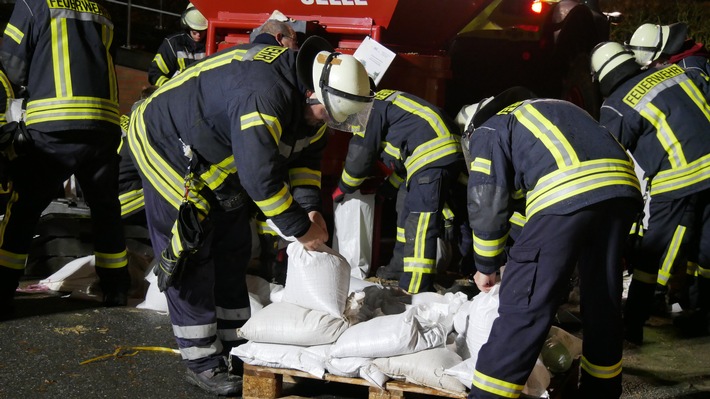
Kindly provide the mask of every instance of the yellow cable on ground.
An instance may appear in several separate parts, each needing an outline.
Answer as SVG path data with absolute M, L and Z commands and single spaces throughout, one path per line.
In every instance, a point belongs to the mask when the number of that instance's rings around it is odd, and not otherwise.
M 112 353 L 103 355 L 87 360 L 81 362 L 80 365 L 82 365 L 101 360 L 112 357 L 117 358 L 132 356 L 136 355 L 139 351 L 148 351 L 167 352 L 176 354 L 180 353 L 178 349 L 174 349 L 165 347 L 149 346 L 138 346 L 134 347 L 119 347 Z

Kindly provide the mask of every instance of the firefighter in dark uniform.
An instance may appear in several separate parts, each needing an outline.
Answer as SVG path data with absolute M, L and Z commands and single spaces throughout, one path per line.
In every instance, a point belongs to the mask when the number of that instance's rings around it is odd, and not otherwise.
M 634 216 L 642 204 L 639 182 L 631 159 L 614 138 L 587 113 L 569 102 L 550 99 L 529 99 L 535 96 L 524 88 L 515 87 L 482 102 L 479 110 L 474 114 L 463 139 L 470 137 L 469 147 L 471 158 L 468 192 L 469 218 L 474 234 L 474 254 L 477 270 L 474 280 L 481 291 L 488 292 L 495 283 L 497 269 L 505 264 L 500 290 L 499 316 L 493 324 L 488 341 L 479 352 L 469 398 L 517 398 L 534 366 L 560 303 L 560 298 L 575 267 L 579 269 L 584 338 L 580 387 L 580 398 L 617 398 L 621 396 L 622 324 L 621 305 L 622 283 L 622 249 Z M 524 212 L 526 220 L 513 245 L 504 253 L 510 226 L 510 218 L 516 210 Z
M 15 134 L 15 126 L 6 126 L 9 120 L 9 115 L 12 102 L 15 97 L 13 85 L 7 77 L 1 62 L 0 64 L 0 214 L 4 214 L 9 192 L 9 164 L 14 148 L 12 144 Z
M 320 212 L 320 153 L 323 147 L 324 129 L 313 130 L 325 121 L 363 127 L 372 101 L 367 74 L 363 66 L 351 56 L 331 52 L 333 48 L 320 37 L 311 37 L 298 52 L 283 47 L 260 44 L 244 44 L 216 53 L 167 82 L 133 112 L 128 137 L 131 153 L 143 179 L 148 224 L 154 252 L 162 256 L 156 272 L 161 290 L 165 290 L 173 328 L 180 351 L 187 364 L 187 381 L 210 392 L 223 395 L 240 393 L 242 380 L 226 373 L 223 357 L 232 347 L 240 343 L 235 330 L 249 319 L 250 309 L 245 273 L 251 254 L 250 200 L 287 236 L 295 236 L 309 250 L 315 250 L 328 239 L 327 227 Z M 298 162 L 286 163 L 294 153 L 301 153 Z
M 144 209 L 143 186 L 138 170 L 133 161 L 130 155 L 130 151 L 127 141 L 127 136 L 130 120 L 130 112 L 129 114 L 121 115 L 120 122 L 122 133 L 122 139 L 118 151 L 120 158 L 118 175 L 119 195 L 119 199 L 121 206 L 121 215 L 125 223 L 142 225 L 146 224 Z M 131 106 L 131 112 L 135 109 L 158 88 L 155 86 L 147 86 L 141 92 L 141 97 Z
M 456 178 L 466 171 L 460 144 L 460 133 L 455 123 L 435 106 L 424 100 L 408 93 L 392 90 L 380 90 L 376 94 L 372 112 L 365 130 L 354 134 L 350 141 L 343 172 L 337 187 L 333 193 L 333 200 L 340 203 L 346 194 L 355 192 L 372 173 L 373 167 L 379 158 L 392 172 L 378 190 L 386 197 L 393 197 L 401 188 L 404 196 L 398 215 L 397 238 L 393 258 L 388 268 L 402 271 L 399 281 L 399 286 L 411 293 L 433 291 L 437 268 L 437 256 L 438 238 L 443 235 L 443 215 L 444 205 L 448 200 L 450 207 L 455 198 L 448 195 L 455 187 Z M 465 213 L 463 188 L 461 194 L 459 215 Z
M 626 340 L 639 344 L 643 342 L 643 325 L 649 316 L 657 282 L 669 278 L 672 265 L 690 261 L 698 264 L 698 302 L 696 311 L 686 313 L 680 320 L 697 317 L 695 325 L 699 332 L 707 332 L 707 314 L 710 309 L 710 169 L 710 140 L 706 137 L 710 127 L 710 86 L 705 75 L 693 70 L 686 71 L 674 64 L 641 72 L 631 52 L 625 49 L 619 43 L 607 42 L 597 46 L 592 54 L 592 67 L 606 99 L 601 107 L 600 121 L 634 157 L 644 172 L 650 202 L 648 223 L 639 250 L 634 257 L 633 273 L 625 309 Z
M 679 22 L 668 25 L 661 25 L 646 23 L 637 28 L 626 47 L 633 52 L 637 62 L 643 67 L 663 66 L 672 63 L 676 64 L 685 70 L 694 69 L 710 76 L 710 54 L 704 45 L 687 36 L 688 28 L 687 24 Z
M 206 54 L 205 48 L 206 31 L 208 27 L 208 20 L 190 3 L 181 16 L 180 23 L 184 31 L 165 38 L 148 68 L 148 78 L 151 85 L 160 86 L 192 64 L 204 58 Z
M 62 183 L 74 173 L 91 210 L 96 267 L 104 297 L 104 305 L 126 305 L 130 279 L 127 267 L 126 249 L 117 190 L 118 147 L 121 135 L 119 123 L 118 90 L 112 55 L 113 24 L 105 7 L 99 2 L 51 2 L 29 0 L 16 3 L 4 34 L 0 56 L 10 79 L 16 86 L 25 86 L 28 94 L 26 109 L 27 133 L 32 144 L 25 155 L 17 158 L 12 164 L 12 193 L 0 231 L 0 277 L 3 298 L 2 309 L 7 303 L 8 293 L 13 293 L 23 273 L 35 227 L 43 210 L 50 204 Z

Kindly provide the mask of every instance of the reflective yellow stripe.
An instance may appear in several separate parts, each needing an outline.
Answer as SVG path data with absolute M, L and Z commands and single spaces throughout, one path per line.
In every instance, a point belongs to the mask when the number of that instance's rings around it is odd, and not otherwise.
M 329 125 L 325 124 L 320 127 L 315 135 L 311 137 L 310 141 L 310 145 L 320 140 L 328 129 L 328 126 Z
M 513 224 L 522 227 L 524 226 L 527 218 L 518 212 L 514 212 L 510 219 L 508 220 Z
M 710 153 L 680 168 L 662 171 L 657 174 L 653 179 L 650 191 L 651 196 L 662 194 L 694 185 L 700 182 L 710 179 Z
M 293 198 L 290 193 L 288 187 L 286 185 L 275 195 L 262 201 L 254 201 L 257 205 L 267 217 L 273 217 L 283 212 L 290 207 L 293 202 Z
M 212 190 L 217 189 L 224 181 L 228 176 L 237 172 L 237 167 L 232 154 L 219 163 L 210 165 L 207 171 L 206 171 L 200 175 L 200 180 L 202 180 L 206 186 Z
M 658 278 L 658 274 L 653 274 L 642 271 L 638 269 L 634 269 L 633 271 L 632 280 L 647 284 L 656 284 L 657 278 Z
M 141 189 L 134 190 L 123 193 L 119 195 L 119 199 L 121 203 L 121 215 L 125 216 L 140 209 L 145 206 L 142 187 Z
M 321 172 L 317 170 L 312 169 L 303 167 L 304 168 L 293 168 L 289 170 L 289 181 L 292 187 L 305 186 L 315 186 L 319 188 L 321 187 Z
M 580 162 L 574 150 L 566 138 L 559 129 L 550 121 L 546 118 L 531 104 L 527 104 L 518 108 L 513 114 L 516 118 L 522 124 L 537 138 L 539 138 L 557 162 L 557 167 L 561 169 L 570 166 L 579 164 Z
M 127 252 L 128 251 L 124 250 L 118 253 L 109 253 L 95 252 L 95 257 L 96 267 L 102 268 L 113 269 L 119 268 L 127 266 Z
M 398 188 L 399 188 L 404 181 L 405 180 L 396 173 L 394 171 L 388 178 L 389 183 L 392 184 L 393 187 Z
M 426 245 L 427 241 L 426 239 L 427 233 L 429 229 L 432 213 L 428 212 L 420 212 L 417 223 L 417 228 L 415 232 L 414 248 L 414 252 L 413 254 L 415 258 L 426 259 Z
M 689 79 L 684 79 L 680 84 L 681 87 L 696 105 L 701 112 L 705 115 L 706 119 L 710 120 L 710 105 L 705 99 L 703 92 Z
M 474 248 L 475 252 L 481 256 L 488 257 L 494 257 L 500 254 L 504 251 L 505 246 L 508 236 L 508 234 L 498 239 L 491 240 L 487 240 L 477 237 L 474 232 L 473 238 L 474 244 Z
M 129 127 L 128 136 L 129 147 L 137 166 L 149 182 L 162 197 L 177 210 L 183 200 L 185 187 L 185 177 L 176 171 L 150 145 L 143 118 L 143 114 L 147 100 L 132 114 L 132 122 Z M 202 213 L 207 214 L 210 207 L 208 201 L 197 194 L 202 183 L 194 180 L 188 197 Z
M 253 112 L 248 114 L 240 116 L 241 130 L 246 130 L 256 126 L 265 125 L 274 140 L 275 145 L 279 143 L 282 132 L 282 129 L 279 120 L 275 117 L 257 112 Z
M 686 159 L 679 141 L 666 119 L 666 115 L 651 103 L 647 103 L 645 109 L 641 110 L 640 115 L 650 122 L 656 130 L 656 137 L 667 154 L 671 168 L 678 168 L 687 165 Z
M 181 71 L 185 69 L 186 67 L 186 62 L 184 58 L 178 58 L 177 60 L 178 66 L 178 70 Z
M 397 226 L 396 233 L 396 241 L 401 243 L 405 243 L 406 241 L 404 228 L 398 227 Z
M 257 221 L 256 225 L 257 233 L 257 234 L 262 235 L 267 235 L 276 236 L 279 234 L 265 221 Z
M 411 257 L 403 257 L 403 272 L 411 273 L 410 280 L 407 290 L 409 292 L 420 292 L 422 280 L 425 274 L 436 274 L 435 260 L 431 259 Z
M 2 194 L 11 193 L 7 199 L 7 203 L 5 207 L 5 213 L 3 217 L 0 221 L 0 246 L 3 246 L 7 226 L 9 222 L 13 212 L 13 208 L 19 197 L 19 194 L 15 191 L 12 190 L 12 181 L 10 181 L 8 185 L 8 192 L 1 192 L 4 190 L 0 186 L 0 191 Z
M 157 53 L 152 61 L 156 64 L 160 71 L 164 74 L 168 74 L 169 72 L 168 68 L 161 54 Z
M 71 97 L 73 94 L 71 83 L 71 69 L 69 63 L 67 26 L 66 25 L 66 19 L 52 19 L 50 23 L 52 46 L 52 56 L 54 79 L 56 97 Z
M 699 268 L 700 269 L 701 269 L 698 264 L 694 262 L 688 261 L 687 263 L 686 270 L 686 274 L 690 276 L 694 276 L 698 275 Z
M 621 373 L 622 369 L 622 362 L 621 360 L 617 363 L 611 366 L 601 366 L 592 364 L 588 359 L 582 356 L 581 363 L 581 368 L 593 377 L 601 379 L 609 379 L 613 378 L 617 376 Z
M 395 105 L 401 108 L 411 114 L 418 116 L 426 121 L 431 128 L 435 132 L 437 136 L 448 136 L 450 133 L 446 125 L 441 118 L 441 116 L 428 107 L 418 103 L 411 99 L 403 95 L 399 95 L 391 102 Z
M 488 159 L 477 157 L 471 162 L 470 169 L 471 172 L 477 172 L 482 173 L 486 175 L 490 175 L 491 169 L 491 161 Z
M 87 119 L 96 120 L 101 120 L 120 125 L 120 118 L 117 101 L 91 97 L 73 97 L 69 98 L 61 97 L 57 97 L 31 101 L 27 103 L 26 116 L 26 120 L 27 126 L 36 123 L 57 120 L 83 120 Z
M 697 269 L 696 274 L 697 275 L 703 278 L 710 278 L 710 269 L 704 268 L 698 265 Z
M 405 167 L 407 171 L 407 181 L 419 170 L 431 163 L 450 155 L 461 152 L 460 138 L 457 136 L 449 135 L 447 136 L 439 137 L 419 145 L 405 161 Z
M 530 218 L 538 212 L 569 198 L 604 187 L 619 185 L 629 185 L 640 191 L 640 185 L 632 164 L 627 161 L 611 159 L 600 159 L 598 160 L 586 161 L 571 167 L 560 169 L 541 178 L 534 189 L 528 193 L 526 205 L 526 217 Z
M 387 153 L 389 155 L 398 160 L 401 160 L 401 154 L 400 150 L 392 145 L 391 143 L 387 142 L 382 142 L 383 152 Z
M 28 255 L 29 254 L 16 254 L 9 251 L 0 249 L 0 266 L 16 270 L 24 270 Z
M 364 182 L 366 178 L 365 177 L 361 178 L 356 178 L 351 175 L 344 169 L 341 175 L 341 181 L 346 185 L 353 188 L 358 187 Z
M 672 267 L 676 259 L 686 230 L 686 226 L 678 225 L 675 230 L 671 241 L 669 244 L 658 274 L 657 283 L 665 286 L 668 282 L 672 271 Z
M 4 36 L 8 37 L 14 41 L 18 44 L 21 44 L 22 40 L 24 37 L 24 33 L 12 24 L 8 23 L 4 32 Z
M 115 67 L 113 59 L 111 54 L 109 50 L 111 47 L 114 36 L 114 32 L 112 28 L 107 25 L 102 25 L 102 42 L 104 43 L 106 59 L 107 59 L 108 75 L 110 94 L 110 98 L 118 103 L 118 90 L 117 75 L 115 71 Z
M 161 87 L 162 86 L 167 82 L 169 81 L 169 78 L 165 76 L 160 76 L 157 80 L 155 84 L 157 87 Z
M 524 386 L 508 382 L 488 376 L 475 369 L 473 379 L 473 385 L 484 391 L 508 398 L 519 398 Z

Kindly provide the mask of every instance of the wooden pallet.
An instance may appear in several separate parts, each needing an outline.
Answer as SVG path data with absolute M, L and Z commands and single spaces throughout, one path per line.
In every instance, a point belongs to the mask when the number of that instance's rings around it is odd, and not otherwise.
M 242 395 L 243 399 L 269 399 L 282 398 L 282 382 L 295 382 L 294 377 L 299 378 L 319 379 L 311 374 L 296 370 L 255 366 L 244 364 L 243 383 L 243 390 Z M 391 399 L 404 398 L 406 392 L 458 399 L 466 398 L 466 393 L 457 394 L 399 381 L 387 381 L 384 390 L 372 385 L 364 379 L 343 377 L 327 374 L 321 380 L 368 387 L 368 399 Z
M 296 382 L 298 378 L 319 379 L 311 374 L 297 370 L 254 366 L 244 363 L 243 384 L 243 399 L 271 399 L 282 398 L 283 382 Z M 372 385 L 368 381 L 358 378 L 349 378 L 327 374 L 320 380 L 368 387 L 368 399 L 402 399 L 408 393 L 438 397 L 461 399 L 468 397 L 466 393 L 459 394 L 394 380 L 386 382 L 384 390 Z M 550 399 L 574 398 L 578 374 L 579 361 L 576 360 L 570 372 L 564 375 L 554 378 L 548 390 L 550 394 Z

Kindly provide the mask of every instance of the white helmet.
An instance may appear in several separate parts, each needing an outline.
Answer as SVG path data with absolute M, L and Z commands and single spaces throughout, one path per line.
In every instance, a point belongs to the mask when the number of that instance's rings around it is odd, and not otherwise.
M 320 51 L 313 60 L 312 75 L 314 90 L 319 101 L 324 104 L 330 118 L 328 125 L 334 129 L 352 132 L 364 131 L 374 99 L 374 94 L 371 88 L 369 77 L 363 65 L 354 56 L 326 51 Z
M 484 106 L 488 104 L 494 97 L 489 97 L 482 100 L 478 103 L 476 103 L 469 105 L 464 105 L 456 116 L 455 121 L 459 128 L 462 135 L 467 133 L 471 133 L 469 128 L 473 127 L 471 123 L 476 112 L 480 110 Z
M 608 41 L 599 44 L 591 51 L 591 69 L 595 79 L 599 81 L 601 91 L 603 96 L 608 96 L 617 85 L 640 70 L 640 66 L 636 62 L 633 52 L 624 48 L 620 43 Z
M 190 2 L 182 14 L 181 19 L 181 23 L 184 29 L 199 31 L 205 31 L 208 27 L 208 21 L 198 9 Z
M 646 66 L 658 59 L 661 54 L 671 55 L 678 52 L 686 38 L 688 28 L 686 24 L 682 23 L 676 23 L 669 25 L 658 25 L 647 23 L 638 27 L 627 44 L 627 48 L 633 51 L 637 62 L 641 65 Z

